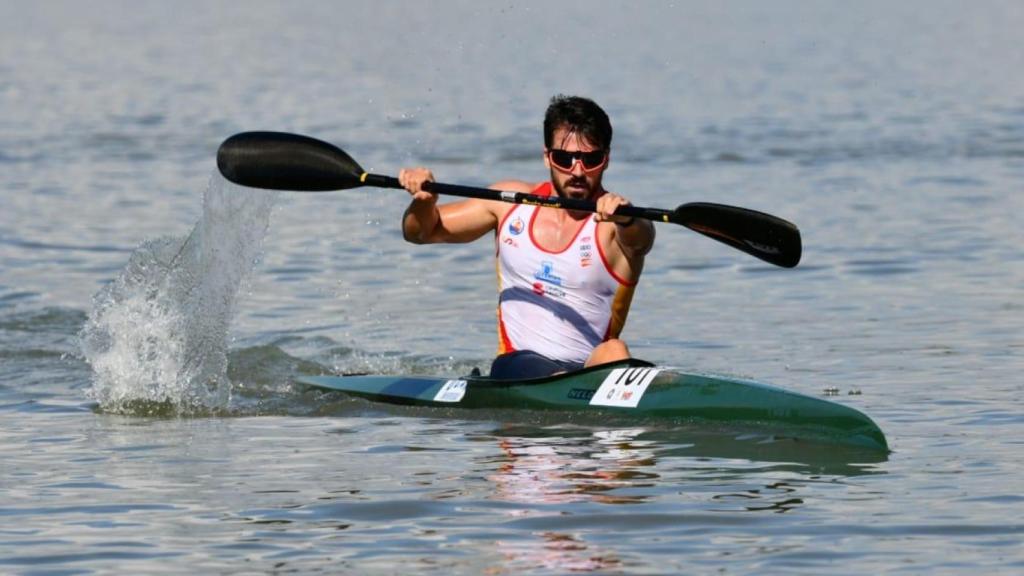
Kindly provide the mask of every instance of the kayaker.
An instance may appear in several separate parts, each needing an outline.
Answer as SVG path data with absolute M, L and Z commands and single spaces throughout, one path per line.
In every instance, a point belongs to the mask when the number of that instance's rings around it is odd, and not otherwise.
M 631 354 L 625 342 L 619 338 L 646 255 L 652 247 L 655 235 L 651 221 L 613 215 L 617 207 L 631 203 L 626 198 L 603 189 L 602 177 L 609 164 L 612 128 L 607 114 L 591 99 L 560 95 L 553 98 L 545 114 L 543 162 L 550 171 L 550 181 L 537 184 L 511 179 L 494 183 L 492 189 L 595 200 L 597 213 L 470 199 L 438 205 L 436 195 L 422 190 L 423 182 L 435 180 L 431 170 L 421 167 L 401 169 L 398 179 L 413 197 L 402 221 L 404 239 L 415 244 L 471 242 L 492 231 L 495 235 L 500 290 L 498 310 L 499 351 L 491 367 L 492 378 L 520 378 L 537 377 L 628 358 Z

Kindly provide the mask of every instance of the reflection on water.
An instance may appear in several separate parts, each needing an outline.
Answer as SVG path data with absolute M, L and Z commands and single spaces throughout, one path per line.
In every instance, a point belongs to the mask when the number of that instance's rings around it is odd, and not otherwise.
M 500 439 L 499 446 L 507 458 L 489 478 L 495 485 L 495 498 L 511 502 L 530 503 L 558 503 L 591 500 L 608 504 L 625 504 L 645 501 L 647 496 L 620 493 L 631 487 L 650 487 L 658 476 L 654 471 L 655 460 L 650 448 L 651 442 L 636 439 L 645 429 L 595 430 L 590 438 L 567 439 L 563 437 L 544 438 L 505 436 Z M 516 514 L 527 513 L 519 509 Z
M 632 488 L 651 488 L 659 476 L 654 470 L 655 462 L 650 442 L 636 439 L 645 429 L 625 429 L 595 430 L 588 436 L 524 436 L 504 435 L 496 436 L 500 448 L 505 457 L 487 478 L 493 485 L 492 499 L 524 505 L 508 509 L 506 513 L 513 517 L 551 514 L 544 506 L 589 501 L 605 504 L 627 504 L 645 502 L 649 495 L 623 493 Z M 563 571 L 590 572 L 618 567 L 622 563 L 613 551 L 596 549 L 580 535 L 557 531 L 540 531 L 515 540 L 498 540 L 495 545 L 502 555 L 502 565 L 509 569 L 543 569 Z
M 496 485 L 495 498 L 509 502 L 546 503 L 589 501 L 611 504 L 632 504 L 650 501 L 658 492 L 649 492 L 665 482 L 661 472 L 667 469 L 695 481 L 731 482 L 754 473 L 787 474 L 797 478 L 850 477 L 885 474 L 882 464 L 889 458 L 885 453 L 841 445 L 821 444 L 747 433 L 700 430 L 691 427 L 606 429 L 555 425 L 531 428 L 525 425 L 505 424 L 492 433 L 504 457 L 495 471 L 487 477 Z M 745 492 L 743 497 L 760 499 L 791 496 L 795 483 L 774 482 Z M 727 494 L 717 498 L 724 500 L 731 496 Z
M 513 518 L 550 520 L 557 528 L 559 516 L 569 514 L 565 505 L 572 505 L 575 514 L 586 514 L 589 508 L 581 504 L 613 505 L 646 505 L 632 513 L 633 506 L 622 509 L 621 521 L 635 523 L 648 512 L 647 507 L 674 509 L 678 500 L 714 513 L 787 513 L 798 509 L 806 503 L 802 492 L 815 490 L 810 485 L 825 481 L 823 473 L 857 476 L 882 472 L 872 469 L 887 457 L 868 450 L 852 450 L 843 455 L 845 448 L 778 441 L 749 434 L 740 436 L 640 428 L 598 429 L 552 426 L 538 429 L 506 424 L 491 433 L 503 457 L 483 456 L 477 462 L 490 471 L 485 477 L 492 487 L 489 498 L 514 505 L 503 512 Z M 614 551 L 589 541 L 585 533 L 552 529 L 534 529 L 528 537 L 496 541 L 505 569 L 538 569 L 589 572 L 621 567 L 622 561 Z M 754 477 L 768 479 L 764 484 L 749 485 Z M 686 523 L 685 515 L 679 514 L 678 523 Z M 671 518 L 659 520 L 672 523 Z
M 563 532 L 545 531 L 532 534 L 533 538 L 526 538 L 514 541 L 497 541 L 496 545 L 501 555 L 500 563 L 488 571 L 488 574 L 514 573 L 523 570 L 545 569 L 560 572 L 593 572 L 621 567 L 623 562 L 614 549 L 601 549 L 588 543 L 580 536 Z
M 768 511 L 773 512 L 786 512 L 795 509 L 804 504 L 804 499 L 793 496 L 801 486 L 785 482 L 773 482 L 761 488 L 752 488 L 739 492 L 715 495 L 711 499 L 728 504 L 735 504 L 719 510 L 734 511 L 738 509 L 754 512 Z M 768 502 L 760 502 L 767 497 Z

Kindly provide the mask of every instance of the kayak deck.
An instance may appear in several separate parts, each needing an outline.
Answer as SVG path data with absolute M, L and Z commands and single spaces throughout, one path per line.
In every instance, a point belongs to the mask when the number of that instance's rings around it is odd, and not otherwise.
M 761 428 L 876 449 L 889 450 L 884 434 L 870 418 L 856 409 L 831 401 L 744 379 L 687 373 L 637 360 L 629 360 L 547 377 L 525 380 L 501 380 L 478 376 L 448 377 L 384 375 L 312 376 L 298 378 L 299 382 L 324 390 L 337 391 L 375 401 L 397 404 L 467 408 L 582 411 L 590 413 L 751 425 Z

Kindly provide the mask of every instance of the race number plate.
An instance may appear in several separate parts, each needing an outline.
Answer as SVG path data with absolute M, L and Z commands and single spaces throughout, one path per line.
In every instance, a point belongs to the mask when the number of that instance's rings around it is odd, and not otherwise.
M 636 407 L 648 386 L 661 370 L 655 368 L 636 367 L 632 368 L 621 368 L 612 370 L 591 398 L 590 405 L 625 407 Z
M 434 398 L 434 401 L 455 403 L 461 401 L 465 393 L 467 384 L 467 380 L 447 380 L 442 386 Z

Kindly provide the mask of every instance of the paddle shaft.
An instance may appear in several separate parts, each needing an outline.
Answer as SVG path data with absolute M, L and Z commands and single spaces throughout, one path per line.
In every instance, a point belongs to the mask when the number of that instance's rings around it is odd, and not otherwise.
M 428 192 L 461 197 L 491 200 L 517 204 L 524 204 L 587 212 L 597 212 L 596 203 L 589 200 L 551 196 L 541 196 L 529 193 L 504 191 L 468 186 L 448 184 L 428 181 L 421 187 Z M 669 210 L 632 206 L 619 206 L 615 211 L 615 215 L 634 217 L 656 221 L 671 222 L 674 212 Z M 384 188 L 405 189 L 396 177 L 365 173 L 360 176 L 360 181 L 366 185 Z
M 316 192 L 348 189 L 367 185 L 385 188 L 402 189 L 400 182 L 394 177 L 366 173 L 346 152 L 331 144 L 302 135 L 274 132 L 246 132 L 229 137 L 218 150 L 217 165 L 222 174 L 233 183 L 256 188 Z M 801 255 L 801 236 L 795 225 L 772 215 L 744 208 L 703 202 L 691 202 L 670 210 L 632 206 L 618 206 L 614 215 L 678 224 L 770 263 L 785 267 L 797 266 Z M 596 202 L 588 200 L 538 195 L 432 182 L 425 182 L 422 189 L 433 193 L 596 213 Z

